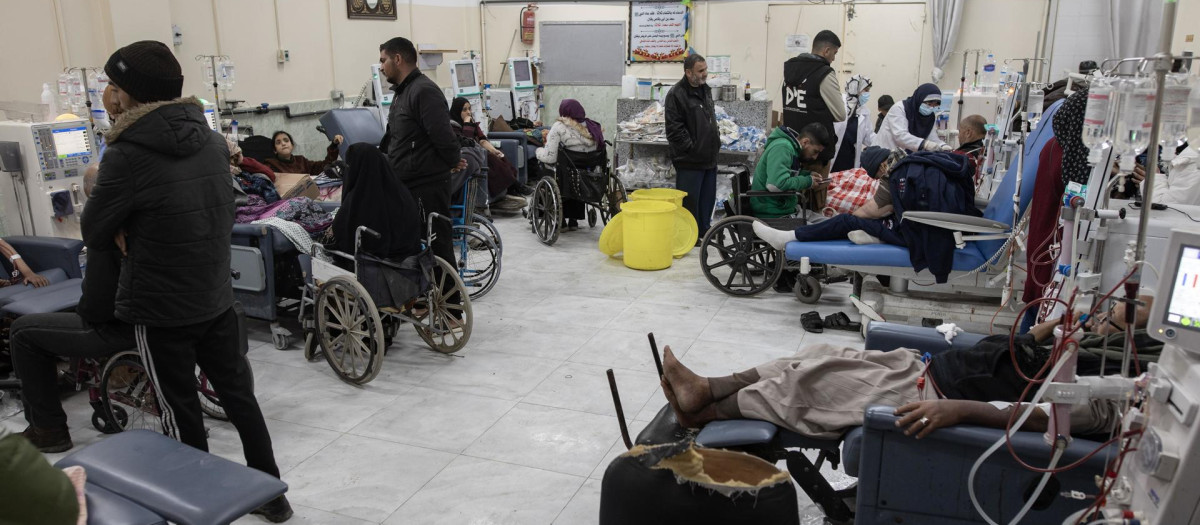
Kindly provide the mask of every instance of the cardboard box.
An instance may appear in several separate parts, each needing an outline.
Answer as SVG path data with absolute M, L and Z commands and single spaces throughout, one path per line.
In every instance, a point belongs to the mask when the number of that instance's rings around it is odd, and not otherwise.
M 319 190 L 312 177 L 306 174 L 282 173 L 277 173 L 275 183 L 276 188 L 282 199 L 288 199 L 303 196 L 315 200 L 319 199 Z

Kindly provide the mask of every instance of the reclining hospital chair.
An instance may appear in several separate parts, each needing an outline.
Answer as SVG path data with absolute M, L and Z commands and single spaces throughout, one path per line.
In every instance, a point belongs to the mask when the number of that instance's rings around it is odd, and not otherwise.
M 55 463 L 56 468 L 83 467 L 87 474 L 86 491 L 87 525 L 165 525 L 169 522 L 181 525 L 205 525 L 228 524 L 286 492 L 288 486 L 278 478 L 194 448 L 155 432 L 141 429 L 122 432 L 80 449 Z
M 759 420 L 731 420 L 711 422 L 693 438 L 699 446 L 745 451 L 771 461 L 785 461 L 791 477 L 832 523 L 859 525 L 909 523 L 925 525 L 957 525 L 987 522 L 975 511 L 967 490 L 968 475 L 974 462 L 1004 434 L 1004 430 L 963 425 L 940 429 L 921 440 L 902 434 L 892 407 L 869 407 L 862 427 L 852 428 L 837 440 L 810 438 Z M 985 462 L 974 480 L 976 493 L 991 518 L 1006 524 L 1018 513 L 1042 476 L 1019 466 L 1003 448 Z M 1116 458 L 1115 446 L 1086 460 L 1080 467 L 1054 476 L 1021 523 L 1060 523 L 1069 515 L 1087 506 L 1092 501 L 1062 496 L 1065 492 L 1096 493 L 1095 476 L 1104 474 L 1106 461 Z M 868 327 L 865 348 L 884 351 L 907 348 L 933 354 L 969 349 L 986 336 L 962 332 L 950 343 L 934 329 L 891 323 L 871 322 Z M 676 421 L 670 406 L 666 405 L 636 439 L 636 444 L 649 445 L 692 438 Z M 1039 432 L 1017 432 L 1011 440 L 1016 454 L 1032 466 L 1047 466 L 1051 450 Z M 1059 465 L 1074 463 L 1101 446 L 1098 442 L 1077 438 L 1066 449 Z M 857 478 L 857 485 L 837 491 L 821 472 L 825 463 L 836 470 L 840 465 L 845 474 Z M 804 451 L 816 452 L 815 463 Z
M 949 281 L 942 285 L 932 285 L 934 277 L 926 270 L 916 274 L 911 267 L 909 251 L 906 247 L 887 244 L 856 245 L 848 240 L 805 242 L 790 242 L 786 248 L 786 258 L 791 261 L 801 261 L 846 269 L 859 274 L 853 278 L 854 294 L 879 311 L 909 318 L 943 318 L 971 328 L 983 329 L 990 326 L 992 315 L 1001 304 L 998 300 L 1004 287 L 1011 285 L 1014 290 L 1020 290 L 1023 282 L 1016 274 L 1012 283 L 1005 284 L 1006 262 L 1011 246 L 1022 233 L 1028 205 L 1033 193 L 1041 151 L 1053 135 L 1052 124 L 1055 114 L 1062 103 L 1058 102 L 1046 110 L 1037 128 L 1026 138 L 1024 168 L 1017 188 L 1018 163 L 1014 160 L 983 209 L 983 218 L 931 212 L 906 212 L 902 220 L 909 220 L 954 231 L 958 244 Z M 875 297 L 863 297 L 863 279 L 865 275 L 889 276 L 889 290 Z M 909 282 L 916 279 L 928 281 L 932 286 L 922 290 L 939 294 L 909 293 Z M 1016 324 L 1015 312 L 998 315 L 996 324 Z M 1019 189 L 1019 210 L 1014 211 L 1014 194 Z M 945 291 L 954 293 L 952 300 L 946 300 Z
M 41 288 L 23 285 L 17 285 L 0 288 L 0 314 L 8 318 L 35 313 L 58 312 L 74 308 L 82 294 L 82 273 L 80 255 L 84 246 L 81 240 L 50 237 L 14 236 L 5 239 L 23 258 L 32 269 L 51 283 Z M 2 266 L 7 275 L 11 275 L 12 267 L 6 259 Z

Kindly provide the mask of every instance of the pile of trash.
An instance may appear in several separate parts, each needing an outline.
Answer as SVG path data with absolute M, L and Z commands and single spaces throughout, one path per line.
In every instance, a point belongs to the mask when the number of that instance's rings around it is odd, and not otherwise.
M 762 148 L 766 140 L 766 130 L 752 126 L 739 126 L 721 106 L 716 106 L 716 116 L 723 150 L 744 152 L 757 151 Z M 666 142 L 665 131 L 665 113 L 662 104 L 656 102 L 630 119 L 619 123 L 619 137 L 624 140 L 659 142 Z
M 664 187 L 668 188 L 675 187 L 675 172 L 672 164 L 666 157 L 636 157 L 618 168 L 620 179 L 630 188 L 655 188 Z

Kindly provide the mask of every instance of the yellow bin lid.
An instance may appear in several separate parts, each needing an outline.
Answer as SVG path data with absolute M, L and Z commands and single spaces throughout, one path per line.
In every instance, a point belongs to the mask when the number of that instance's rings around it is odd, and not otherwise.
M 699 234 L 698 225 L 695 219 L 687 209 L 681 208 L 677 208 L 675 212 L 675 233 L 673 239 L 673 256 L 676 258 L 682 257 L 691 251 L 694 247 Z
M 599 239 L 598 246 L 601 252 L 609 256 L 614 256 L 623 251 L 623 214 L 619 213 L 607 222 L 603 230 Z

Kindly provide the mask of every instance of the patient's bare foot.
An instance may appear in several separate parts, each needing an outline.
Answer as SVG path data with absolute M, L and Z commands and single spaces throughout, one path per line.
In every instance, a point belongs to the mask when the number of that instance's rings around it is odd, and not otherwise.
M 715 408 L 711 405 L 707 405 L 695 413 L 691 413 L 681 410 L 677 397 L 670 383 L 665 378 L 660 381 L 664 394 L 676 417 L 676 420 L 681 427 L 686 428 L 701 428 L 706 424 L 715 419 Z
M 682 411 L 690 414 L 699 412 L 705 407 L 714 402 L 710 387 L 707 379 L 694 373 L 683 365 L 674 355 L 669 346 L 665 346 L 664 351 L 663 365 L 665 379 L 673 390 L 679 406 Z

